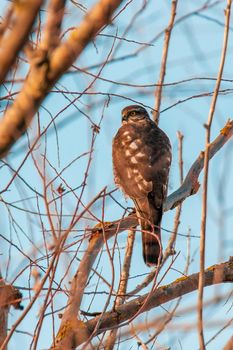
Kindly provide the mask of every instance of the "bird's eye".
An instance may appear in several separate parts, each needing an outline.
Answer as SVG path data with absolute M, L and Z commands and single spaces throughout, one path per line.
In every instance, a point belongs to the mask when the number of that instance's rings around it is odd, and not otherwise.
M 134 112 L 133 110 L 131 113 L 130 111 L 130 116 L 135 116 L 136 114 L 135 110 Z

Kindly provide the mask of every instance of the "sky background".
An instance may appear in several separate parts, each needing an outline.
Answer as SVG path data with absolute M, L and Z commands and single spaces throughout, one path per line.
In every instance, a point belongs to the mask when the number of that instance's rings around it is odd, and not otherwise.
M 128 105 L 137 103 L 147 107 L 148 113 L 154 105 L 154 86 L 142 87 L 158 82 L 163 44 L 163 32 L 169 20 L 171 1 L 134 1 L 128 3 L 124 11 L 91 43 L 68 73 L 59 81 L 43 104 L 28 131 L 15 145 L 7 157 L 7 163 L 15 170 L 21 165 L 28 148 L 38 133 L 50 125 L 44 136 L 39 139 L 33 153 L 34 159 L 29 155 L 18 173 L 27 182 L 27 186 L 18 176 L 1 196 L 6 204 L 0 203 L 1 216 L 0 221 L 2 235 L 12 240 L 18 249 L 10 245 L 6 240 L 2 240 L 1 259 L 1 269 L 6 280 L 26 289 L 33 284 L 28 256 L 38 260 L 38 264 L 45 269 L 47 265 L 42 234 L 42 221 L 45 229 L 47 243 L 51 243 L 51 233 L 46 215 L 38 216 L 38 211 L 45 213 L 44 200 L 34 192 L 43 193 L 43 182 L 34 161 L 42 170 L 44 161 L 47 180 L 53 180 L 53 187 L 47 195 L 52 199 L 61 182 L 68 193 L 68 187 L 78 189 L 56 201 L 57 206 L 51 206 L 51 210 L 60 210 L 62 202 L 62 228 L 66 228 L 75 209 L 87 166 L 93 133 L 92 123 L 100 124 L 100 131 L 96 136 L 87 181 L 82 200 L 86 206 L 106 185 L 108 191 L 115 189 L 112 171 L 111 148 L 112 140 L 121 123 L 121 109 Z M 224 9 L 227 1 L 202 1 L 178 0 L 176 20 L 186 17 L 174 26 L 170 43 L 165 82 L 171 83 L 193 78 L 216 78 L 220 60 L 224 27 Z M 215 80 L 198 79 L 165 87 L 161 107 L 160 126 L 170 138 L 173 150 L 173 159 L 169 183 L 169 194 L 179 187 L 178 149 L 177 130 L 184 134 L 183 152 L 184 176 L 205 145 L 205 129 L 203 125 L 207 120 L 211 100 L 209 96 L 195 97 L 198 95 L 214 91 Z M 232 142 L 228 142 L 210 162 L 206 254 L 206 266 L 225 261 L 232 255 L 232 189 L 233 185 L 232 166 Z M 194 236 L 190 240 L 190 273 L 199 272 L 199 245 L 202 186 L 196 195 L 188 198 L 183 203 L 181 220 L 176 245 L 177 259 L 160 285 L 167 284 L 182 276 L 187 258 L 187 232 Z M 219 96 L 212 126 L 211 141 L 215 138 L 232 114 L 232 19 L 229 42 L 223 77 L 229 81 L 222 81 L 221 90 L 229 89 Z M 205 328 L 205 338 L 207 342 L 232 316 L 231 286 L 226 285 L 205 288 L 205 300 L 219 293 L 229 295 L 218 306 L 204 310 L 205 322 L 216 322 L 217 327 Z M 158 338 L 157 348 L 186 349 L 198 349 L 197 330 L 183 331 L 175 328 L 164 332 Z M 149 270 L 143 262 L 141 250 L 141 237 L 138 231 L 133 255 L 129 291 L 141 282 Z M 68 1 L 64 30 L 78 24 L 83 16 L 83 10 Z M 29 315 L 19 326 L 19 330 L 33 332 L 43 299 L 43 295 Z M 108 197 L 105 204 L 105 221 L 117 220 L 122 216 L 123 210 L 114 200 Z M 116 275 L 114 285 L 116 289 L 127 233 L 120 233 L 117 240 L 120 249 L 116 252 L 114 262 Z M 51 316 L 47 314 L 39 341 L 38 349 L 48 348 L 51 341 Z M 112 277 L 107 254 L 103 251 L 96 267 L 107 280 L 111 281 Z M 232 327 L 224 331 L 206 347 L 211 350 L 220 349 L 232 334 Z M 12 340 L 8 349 L 15 349 L 20 342 L 21 348 L 28 348 L 31 341 L 29 336 L 18 332 Z M 60 281 L 77 248 L 73 246 L 69 253 L 62 257 L 56 279 Z M 92 227 L 97 223 L 88 217 L 76 226 L 68 242 L 79 242 L 79 230 L 87 226 Z M 13 173 L 3 162 L 0 166 L 1 174 L 1 192 L 8 185 Z M 108 295 L 100 294 L 93 299 L 90 311 L 100 311 Z M 164 214 L 162 226 L 172 232 L 175 209 Z M 163 315 L 175 305 L 176 301 L 150 311 L 149 317 Z M 197 300 L 197 291 L 182 298 L 181 307 L 194 306 Z M 196 311 L 190 316 L 175 317 L 175 325 L 196 322 Z M 123 207 L 132 206 L 131 200 L 126 200 L 119 190 L 112 195 Z M 55 296 L 54 310 L 64 307 L 66 298 L 61 293 Z M 100 220 L 102 215 L 102 203 L 100 199 L 91 209 Z M 134 339 L 120 344 L 120 349 L 138 349 Z M 9 327 L 20 316 L 20 312 L 12 310 L 9 316 Z M 77 267 L 74 262 L 64 282 L 66 288 Z M 27 64 L 22 64 L 15 78 L 23 78 L 27 71 Z M 82 309 L 87 310 L 93 295 L 85 295 Z M 169 239 L 169 232 L 162 231 L 163 248 Z M 19 91 L 20 84 L 8 85 L 8 91 Z M 25 307 L 30 296 L 27 290 L 22 290 Z M 86 240 L 79 249 L 77 257 L 81 257 L 87 243 Z M 93 291 L 97 280 L 94 276 L 88 290 Z M 202 12 L 196 13 L 206 3 L 212 7 Z M 6 99 L 0 104 L 1 112 L 10 101 Z M 84 5 L 88 10 L 95 1 L 85 1 Z M 64 170 L 61 177 L 56 179 L 56 172 Z M 108 290 L 100 282 L 99 291 Z M 6 89 L 2 87 L 1 96 L 7 95 Z M 93 76 L 98 74 L 101 78 L 93 82 Z M 55 326 L 59 325 L 59 319 L 55 314 Z M 171 259 L 161 272 L 161 277 L 171 261 Z M 143 322 L 146 316 L 142 315 L 138 320 Z M 124 40 L 115 39 L 114 36 L 124 37 Z M 144 341 L 148 336 L 139 335 Z M 31 213 L 23 212 L 26 207 Z M 124 2 L 118 10 L 127 4 Z M 202 185 L 202 176 L 198 179 Z

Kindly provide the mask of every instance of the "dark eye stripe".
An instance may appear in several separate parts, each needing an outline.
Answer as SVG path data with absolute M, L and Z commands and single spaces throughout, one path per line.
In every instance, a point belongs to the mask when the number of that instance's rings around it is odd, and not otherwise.
M 145 116 L 140 114 L 133 114 L 135 115 L 129 114 L 129 117 L 133 117 L 135 119 L 141 119 L 145 118 Z

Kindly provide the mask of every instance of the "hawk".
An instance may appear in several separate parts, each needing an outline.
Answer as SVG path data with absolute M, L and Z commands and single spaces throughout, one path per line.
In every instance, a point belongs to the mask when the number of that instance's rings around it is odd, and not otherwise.
M 166 198 L 167 192 L 168 178 L 172 155 L 170 142 L 167 136 L 150 118 L 146 110 L 142 107 L 138 105 L 126 106 L 122 111 L 122 125 L 113 139 L 113 146 L 112 150 L 114 178 L 116 185 L 122 189 L 125 194 L 133 200 L 141 228 L 142 232 L 143 257 L 145 262 L 148 266 L 157 265 L 162 258 L 161 231 L 160 227 L 163 211 L 163 204 Z

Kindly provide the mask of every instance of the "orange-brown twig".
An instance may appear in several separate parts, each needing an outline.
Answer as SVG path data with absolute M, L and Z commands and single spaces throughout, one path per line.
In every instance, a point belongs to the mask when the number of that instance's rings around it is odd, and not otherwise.
M 225 21 L 225 27 L 223 41 L 223 45 L 218 75 L 208 117 L 207 124 L 205 125 L 206 129 L 206 145 L 204 155 L 204 179 L 203 183 L 202 204 L 201 231 L 200 236 L 201 236 L 200 243 L 200 273 L 199 277 L 198 298 L 197 308 L 198 310 L 198 329 L 199 345 L 201 350 L 205 350 L 205 343 L 203 329 L 203 293 L 205 281 L 204 280 L 205 258 L 205 242 L 206 230 L 207 208 L 208 186 L 208 182 L 210 150 L 210 136 L 212 123 L 218 96 L 224 67 L 227 50 L 230 21 L 231 8 L 232 0 L 227 0 L 227 5 L 225 13 L 226 18 Z

